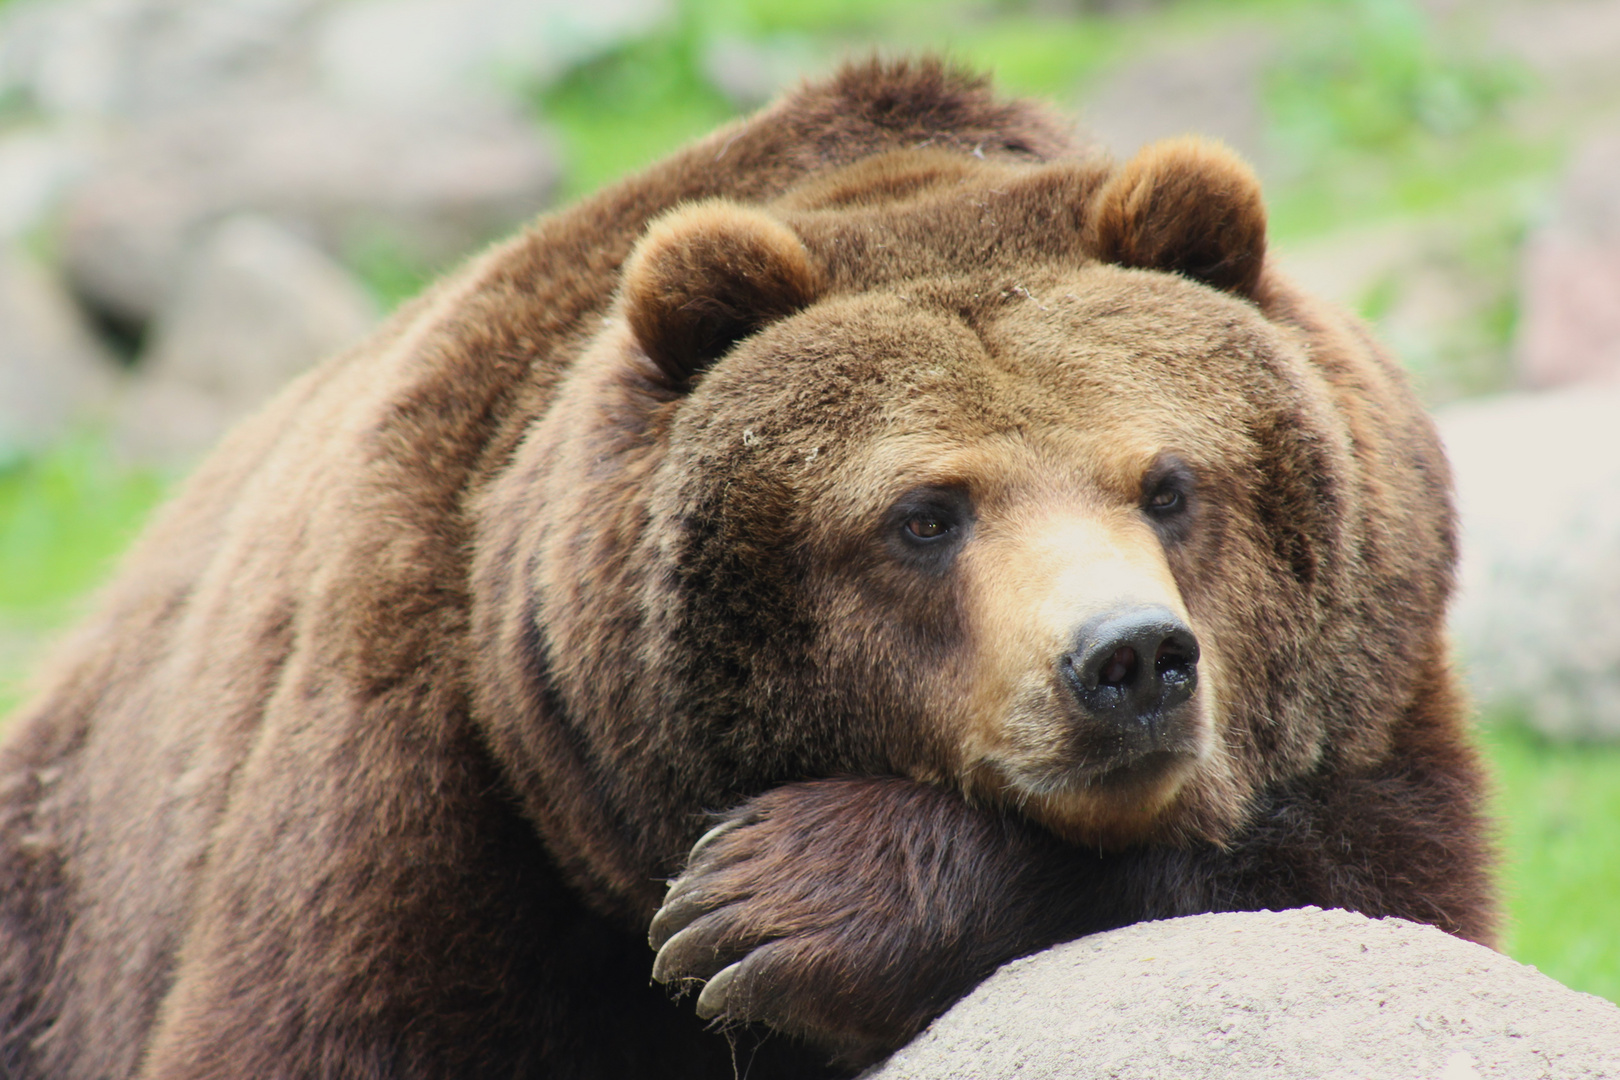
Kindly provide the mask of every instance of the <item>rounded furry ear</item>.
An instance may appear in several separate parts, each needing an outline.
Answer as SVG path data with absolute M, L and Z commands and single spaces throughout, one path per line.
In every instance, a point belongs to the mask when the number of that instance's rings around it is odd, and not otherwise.
M 675 388 L 684 388 L 740 339 L 809 305 L 821 291 L 821 278 L 799 238 L 781 223 L 757 210 L 721 200 L 681 207 L 653 223 L 626 264 L 623 288 L 625 309 L 631 329 L 641 347 Z
M 1266 248 L 1266 216 L 1259 182 L 1247 164 L 1222 145 L 1193 137 L 1161 141 L 1145 147 L 1105 182 L 1095 198 L 1085 237 L 1086 248 L 1099 260 L 1128 267 L 1175 272 L 1224 290 L 1252 297 L 1260 276 Z

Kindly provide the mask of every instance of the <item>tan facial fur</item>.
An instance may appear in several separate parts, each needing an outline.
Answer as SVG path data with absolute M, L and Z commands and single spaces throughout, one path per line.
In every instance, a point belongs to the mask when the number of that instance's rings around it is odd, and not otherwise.
M 1248 362 L 1239 353 L 1285 347 L 1263 331 L 1201 336 L 1128 303 L 1138 275 L 1095 265 L 1045 280 L 1030 278 L 1033 295 L 968 329 L 943 302 L 938 307 L 862 298 L 860 326 L 886 318 L 906 327 L 890 338 L 855 340 L 835 352 L 886 364 L 909 387 L 858 453 L 832 467 L 818 460 L 794 467 L 802 497 L 828 529 L 856 529 L 914 490 L 932 487 L 963 491 L 972 507 L 971 531 L 947 572 L 911 584 L 934 608 L 870 607 L 866 616 L 840 615 L 839 622 L 923 618 L 960 624 L 948 660 L 918 667 L 915 688 L 923 697 L 934 754 L 893 752 L 898 770 L 1016 810 L 1071 841 L 1113 849 L 1155 840 L 1221 839 L 1242 811 L 1245 783 L 1222 724 L 1229 696 L 1219 654 L 1230 622 L 1218 607 L 1203 618 L 1176 575 L 1195 587 L 1240 561 L 1230 537 L 1221 563 L 1197 567 L 1204 525 L 1193 524 L 1189 547 L 1180 553 L 1143 510 L 1144 483 L 1165 458 L 1182 460 L 1216 502 L 1223 477 L 1244 474 L 1250 416 L 1242 397 L 1193 380 L 1187 373 Z M 1165 743 L 1145 753 L 1120 751 L 1120 740 L 1066 685 L 1059 664 L 1080 647 L 1084 629 L 1111 615 L 1159 608 L 1191 631 L 1198 649 L 1195 693 L 1173 711 Z M 1254 327 L 1258 322 L 1236 303 L 1172 280 L 1162 287 L 1167 297 L 1208 310 L 1227 326 Z M 849 321 L 811 318 L 802 340 L 832 342 Z M 1144 365 L 1142 352 L 1163 336 L 1186 354 Z
M 1154 606 L 1198 631 L 1168 565 L 1162 543 L 1139 509 L 1133 484 L 1129 493 L 1087 475 L 1087 459 L 1098 460 L 1090 440 L 1062 432 L 1056 447 L 1037 450 L 1019 436 L 1004 436 L 933 456 L 929 476 L 971 490 L 975 521 L 952 569 L 964 629 L 959 654 L 927 691 L 937 736 L 947 749 L 952 776 L 926 778 L 959 787 L 973 797 L 1013 807 L 1071 839 L 1114 848 L 1149 836 L 1196 772 L 1218 754 L 1212 658 L 1200 661 L 1199 690 L 1175 712 L 1174 733 L 1161 753 L 1126 763 L 1097 747 L 1110 741 L 1110 731 L 1080 704 L 1058 667 L 1088 626 L 1122 613 Z M 1137 477 L 1154 459 L 1146 449 L 1125 456 L 1141 465 L 1127 470 Z M 889 442 L 864 464 L 869 468 L 891 459 L 895 445 Z
M 1199 698 L 1190 702 L 1194 731 L 1192 752 L 1142 778 L 1109 777 L 1113 770 L 1089 754 L 1077 736 L 1093 722 L 1078 706 L 1057 670 L 1059 658 L 1073 648 L 1082 627 L 1113 614 L 1148 605 L 1163 606 L 1185 622 L 1187 614 L 1154 535 L 1128 511 L 1078 503 L 1060 508 L 1025 506 L 1004 519 L 986 522 L 962 555 L 970 609 L 971 685 L 959 717 L 963 776 L 967 789 L 993 791 L 1058 831 L 1094 836 L 1138 832 L 1174 797 L 1209 741 L 1209 720 Z

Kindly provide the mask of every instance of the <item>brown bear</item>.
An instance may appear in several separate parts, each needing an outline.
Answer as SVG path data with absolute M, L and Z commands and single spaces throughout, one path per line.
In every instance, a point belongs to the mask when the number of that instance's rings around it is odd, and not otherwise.
M 1352 319 L 1301 294 L 1271 267 L 1256 180 L 1226 151 L 1188 140 L 1153 146 L 1120 168 L 1088 152 L 1034 105 L 998 102 L 982 82 L 927 61 L 858 64 L 529 229 L 431 289 L 362 345 L 304 377 L 226 440 L 155 522 L 14 726 L 0 761 L 0 1070 L 6 1077 L 696 1077 L 837 1075 L 894 1049 L 1003 961 L 1102 928 L 1194 912 L 1315 905 L 1406 917 L 1488 941 L 1493 917 L 1477 775 L 1441 629 L 1455 549 L 1447 467 L 1432 430 L 1396 368 Z

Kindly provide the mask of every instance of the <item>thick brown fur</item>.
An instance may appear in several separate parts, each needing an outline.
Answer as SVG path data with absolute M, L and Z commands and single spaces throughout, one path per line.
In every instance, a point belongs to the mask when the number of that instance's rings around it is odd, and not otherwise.
M 9 1077 L 694 1077 L 834 1075 L 896 1047 L 998 964 L 1055 941 L 1139 920 L 1194 912 L 1315 904 L 1404 916 L 1488 941 L 1493 917 L 1477 775 L 1442 637 L 1455 546 L 1445 459 L 1400 374 L 1360 328 L 1268 269 L 1258 188 L 1229 154 L 1186 142 L 1150 150 L 1121 169 L 1087 156 L 1043 113 L 931 61 L 850 67 L 495 248 L 403 310 L 369 341 L 311 373 L 229 437 L 153 525 L 0 749 L 0 1074 Z M 1156 755 L 1130 766 L 1052 672 L 1066 620 L 1128 594 L 1159 599 L 1203 644 L 1197 694 L 1164 720 Z M 733 1031 L 727 1040 L 648 978 L 655 971 Z

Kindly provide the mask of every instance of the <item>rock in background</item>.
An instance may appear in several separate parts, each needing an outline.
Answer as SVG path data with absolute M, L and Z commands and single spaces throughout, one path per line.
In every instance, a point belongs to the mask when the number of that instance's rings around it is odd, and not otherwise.
M 75 425 L 95 420 L 106 409 L 114 387 L 115 372 L 111 357 L 84 325 L 72 299 L 57 280 L 18 251 L 0 247 L 0 466 L 17 456 L 45 450 Z
M 200 105 L 143 124 L 109 142 L 106 157 L 92 177 L 66 199 L 62 245 L 66 273 L 78 293 L 104 318 L 144 328 L 172 297 L 186 253 L 223 217 L 246 211 L 264 213 L 309 236 L 336 257 L 354 251 L 375 236 L 419 264 L 441 265 L 541 210 L 556 175 L 554 160 L 532 123 L 518 113 L 464 101 L 413 111 L 335 105 L 311 96 Z
M 316 359 L 337 352 L 359 340 L 377 319 L 376 304 L 351 276 L 318 248 L 269 217 L 244 213 L 217 222 L 187 251 L 172 294 L 150 329 L 142 377 L 131 388 L 114 438 L 135 459 L 180 464 L 200 446 L 214 444 L 231 421 L 256 407 Z
M 1513 710 L 1552 738 L 1620 740 L 1620 179 L 1620 136 L 1609 130 L 1586 140 L 1575 154 L 1545 221 L 1527 239 L 1523 262 L 1517 362 L 1523 384 L 1559 390 L 1453 404 L 1438 414 L 1455 473 L 1464 555 L 1450 624 L 1475 697 L 1488 708 Z
M 181 466 L 204 452 L 230 422 L 258 404 L 288 377 L 362 335 L 378 313 L 346 266 L 381 255 L 414 268 L 443 267 L 546 207 L 560 174 L 553 142 L 532 116 L 532 92 L 575 65 L 668 17 L 669 0 L 346 0 L 14 0 L 0 10 L 0 400 L 0 444 L 39 450 L 88 417 L 112 412 L 116 441 L 134 460 Z M 122 366 L 96 344 L 93 327 L 130 352 Z M 24 271 L 35 259 L 24 251 L 48 253 L 48 271 Z M 104 398 L 119 381 L 129 384 L 112 405 Z
M 1464 551 L 1450 624 L 1475 697 L 1489 706 L 1516 709 L 1544 734 L 1557 738 L 1620 739 L 1620 386 L 1582 386 L 1452 405 L 1437 415 L 1455 475 Z
M 1036 1080 L 1116 1080 L 1407 1077 L 1444 1080 L 1610 1077 L 1620 1075 L 1620 1006 L 1576 992 L 1500 954 L 1422 925 L 1308 907 L 1282 912 L 1212 914 L 1138 925 L 1081 939 L 1005 966 L 864 1080 L 942 1080 L 964 1077 L 1014 1077 Z

